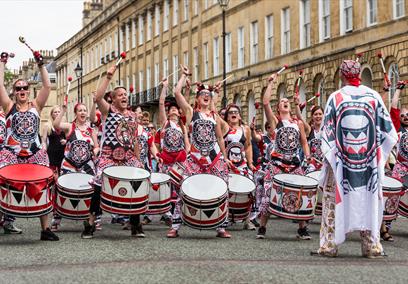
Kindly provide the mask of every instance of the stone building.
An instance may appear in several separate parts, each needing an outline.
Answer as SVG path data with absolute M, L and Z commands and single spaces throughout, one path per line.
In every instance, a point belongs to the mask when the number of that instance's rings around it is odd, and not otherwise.
M 249 122 L 255 114 L 258 125 L 264 122 L 262 111 L 255 109 L 255 102 L 260 102 L 267 83 L 267 77 L 286 63 L 290 68 L 283 73 L 275 87 L 275 101 L 281 96 L 292 97 L 300 69 L 304 71 L 300 85 L 300 95 L 304 101 L 318 92 L 322 95 L 313 103 L 324 105 L 328 95 L 341 85 L 339 77 L 339 67 L 343 59 L 356 58 L 356 54 L 362 53 L 360 60 L 363 66 L 362 75 L 363 83 L 377 90 L 382 90 L 383 74 L 378 56 L 380 52 L 385 60 L 385 68 L 393 84 L 392 93 L 398 79 L 408 79 L 408 47 L 407 18 L 408 0 L 398 0 L 230 0 L 225 12 L 226 39 L 226 76 L 234 75 L 227 83 L 227 103 L 234 102 L 242 106 L 244 121 Z M 131 97 L 132 104 L 139 104 L 155 113 L 160 89 L 159 84 L 161 78 L 175 72 L 169 79 L 173 85 L 178 78 L 178 64 L 187 64 L 193 73 L 192 80 L 213 83 L 222 79 L 223 65 L 222 9 L 216 0 L 131 0 L 103 1 L 93 0 L 84 4 L 84 27 L 58 48 L 57 65 L 58 91 L 60 103 L 66 86 L 66 76 L 75 76 L 73 71 L 79 62 L 83 69 L 82 88 L 82 100 L 89 105 L 91 101 L 89 94 L 96 89 L 98 80 L 116 60 L 122 51 L 127 51 L 127 56 L 117 73 L 113 83 L 127 87 L 134 86 L 135 92 Z M 69 107 L 71 118 L 73 106 L 78 98 L 77 82 L 73 82 L 69 98 Z M 408 97 L 404 91 L 401 104 L 408 105 Z

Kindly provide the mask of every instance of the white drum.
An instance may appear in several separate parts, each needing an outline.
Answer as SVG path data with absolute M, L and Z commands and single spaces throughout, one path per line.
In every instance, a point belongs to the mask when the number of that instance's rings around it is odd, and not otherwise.
M 167 213 L 171 208 L 171 191 L 170 176 L 166 174 L 162 173 L 152 173 L 150 179 L 149 194 L 149 198 L 148 209 L 147 214 L 153 215 Z
M 255 183 L 250 179 L 248 177 L 237 174 L 229 174 L 228 189 L 229 187 L 229 200 L 228 204 L 229 208 L 229 219 L 234 221 L 243 220 L 249 216 L 254 199 L 253 193 L 255 189 Z
M 130 215 L 142 214 L 147 211 L 149 194 L 150 180 L 149 182 L 150 173 L 143 169 L 126 166 L 113 166 L 107 168 L 103 171 L 102 180 L 101 207 L 104 211 L 115 214 Z
M 315 210 L 315 214 L 318 215 L 322 215 L 322 199 L 323 195 L 322 188 L 318 186 L 317 197 L 317 201 Z M 319 182 L 320 178 L 321 171 L 315 171 L 308 173 L 306 176 L 313 178 Z
M 182 184 L 181 189 L 182 206 L 181 211 L 181 216 L 184 223 L 193 228 L 200 229 L 211 229 L 219 227 L 220 225 L 224 223 L 228 216 L 228 194 L 227 185 L 224 180 L 216 176 L 207 174 L 198 174 L 186 178 Z
M 88 219 L 89 215 L 89 211 L 91 200 L 94 190 L 92 186 L 88 183 L 92 180 L 93 176 L 83 173 L 71 173 L 60 176 L 57 181 L 57 185 L 55 205 L 56 210 L 58 214 L 65 218 L 69 219 L 78 220 L 83 220 Z
M 403 184 L 396 179 L 386 176 L 385 175 L 383 183 L 383 200 L 384 204 L 383 219 L 384 221 L 388 221 L 396 219 L 402 191 L 403 191 Z
M 398 214 L 404 217 L 408 218 L 408 195 L 407 190 L 408 192 L 408 175 L 403 178 L 403 192 L 400 194 L 402 195 L 400 199 L 398 211 Z

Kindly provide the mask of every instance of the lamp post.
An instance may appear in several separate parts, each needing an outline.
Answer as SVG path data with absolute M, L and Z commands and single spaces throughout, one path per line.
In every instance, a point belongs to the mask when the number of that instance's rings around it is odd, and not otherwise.
M 80 62 L 78 62 L 76 67 L 75 67 L 74 71 L 78 80 L 78 87 L 77 85 L 78 91 L 78 98 L 77 102 L 81 102 L 82 104 L 82 98 L 80 90 L 80 85 L 83 83 L 81 82 L 82 76 L 82 72 L 83 70 L 79 63 Z
M 227 96 L 226 83 L 226 79 L 225 81 L 226 75 L 226 41 L 225 22 L 225 18 L 226 10 L 228 6 L 229 0 L 218 0 L 218 2 L 222 10 L 222 28 L 223 48 L 223 95 L 221 103 L 222 103 L 222 107 L 225 108 L 226 106 L 227 101 L 226 94 Z

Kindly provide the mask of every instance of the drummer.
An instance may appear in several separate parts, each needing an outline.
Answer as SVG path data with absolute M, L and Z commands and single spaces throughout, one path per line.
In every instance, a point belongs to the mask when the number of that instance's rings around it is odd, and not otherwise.
M 269 216 L 268 210 L 272 184 L 273 176 L 277 174 L 283 173 L 303 175 L 303 171 L 301 166 L 300 153 L 300 148 L 302 148 L 307 159 L 310 163 L 310 154 L 303 123 L 299 120 L 295 120 L 291 117 L 290 106 L 290 101 L 286 98 L 281 98 L 277 107 L 277 116 L 274 115 L 270 105 L 273 84 L 277 78 L 277 74 L 272 74 L 268 79 L 268 85 L 264 95 L 263 102 L 266 117 L 268 122 L 274 131 L 273 136 L 274 142 L 270 154 L 270 161 L 266 170 L 266 175 L 264 179 L 264 195 L 262 199 L 261 209 L 260 226 L 257 235 L 258 239 L 265 239 L 266 227 Z M 305 221 L 299 221 L 299 227 L 297 237 L 303 240 L 310 240 L 311 238 L 307 229 L 307 225 Z
M 0 103 L 6 115 L 6 147 L 14 155 L 14 159 L 8 159 L 17 163 L 39 164 L 49 166 L 49 161 L 46 149 L 42 148 L 39 131 L 40 123 L 40 114 L 46 103 L 51 90 L 51 85 L 48 74 L 41 56 L 36 56 L 35 59 L 38 66 L 42 83 L 42 87 L 37 94 L 36 98 L 32 102 L 29 98 L 30 93 L 29 88 L 29 83 L 25 80 L 19 79 L 13 83 L 13 94 L 15 97 L 15 103 L 10 99 L 4 86 L 4 81 L 5 61 L 0 61 Z M 59 241 L 58 236 L 51 231 L 48 225 L 48 215 L 40 216 L 41 226 L 42 229 L 40 239 L 44 241 Z M 26 125 L 32 125 L 27 129 Z
M 252 180 L 253 178 L 253 172 L 255 168 L 253 164 L 252 153 L 251 134 L 250 129 L 247 125 L 243 125 L 239 106 L 231 103 L 226 109 L 223 117 L 220 119 L 221 125 L 224 135 L 225 146 L 230 168 L 232 172 L 248 177 Z M 256 228 L 250 221 L 249 215 L 244 222 L 244 229 L 249 230 L 256 230 Z
M 74 108 L 75 118 L 72 123 L 62 122 L 66 112 L 66 105 L 62 105 L 62 110 L 53 122 L 53 127 L 58 131 L 62 131 L 65 135 L 67 141 L 64 153 L 64 158 L 61 165 L 61 175 L 72 173 L 84 173 L 93 176 L 95 175 L 95 170 L 94 157 L 96 157 L 99 151 L 99 148 L 97 140 L 97 134 L 87 120 L 88 113 L 85 105 L 81 103 L 77 103 Z M 61 222 L 61 216 L 55 214 L 51 225 L 51 229 L 56 232 Z
M 309 145 L 311 156 L 311 161 L 306 170 L 306 174 L 314 171 L 318 171 L 321 169 L 323 160 L 323 154 L 321 148 L 322 140 L 321 142 L 322 132 L 321 128 L 324 110 L 321 106 L 316 106 L 316 105 L 311 108 L 311 119 L 310 123 L 304 120 L 299 106 L 299 96 L 294 96 L 295 107 L 297 119 L 303 122 L 307 139 Z
M 186 66 L 182 66 L 182 74 L 175 90 L 175 94 L 176 100 L 186 117 L 186 121 L 185 125 L 189 125 L 189 130 L 191 145 L 190 152 L 190 156 L 186 161 L 186 170 L 185 174 L 188 176 L 201 173 L 213 174 L 221 178 L 228 183 L 228 169 L 227 165 L 228 161 L 225 154 L 225 148 L 218 116 L 211 110 L 212 98 L 212 92 L 215 88 L 198 84 L 196 99 L 196 106 L 194 110 L 186 100 L 181 91 L 186 79 L 190 74 L 189 70 Z M 231 238 L 231 235 L 224 230 L 227 222 L 217 229 L 217 237 L 224 238 Z M 173 224 L 171 229 L 166 236 L 170 237 L 177 237 L 181 224 Z M 173 218 L 176 219 L 180 217 L 181 202 L 177 202 Z
M 100 205 L 101 183 L 102 174 L 104 169 L 111 166 L 130 166 L 143 168 L 142 164 L 138 159 L 138 144 L 136 140 L 137 119 L 135 113 L 128 110 L 128 101 L 127 90 L 123 87 L 119 86 L 115 88 L 112 93 L 112 104 L 110 105 L 103 97 L 117 68 L 118 67 L 114 66 L 108 69 L 106 78 L 103 81 L 97 91 L 95 99 L 102 116 L 106 118 L 103 127 L 103 132 L 101 142 L 101 152 L 96 169 L 96 175 L 92 183 L 95 190 L 91 200 L 90 211 L 91 214 L 89 220 L 84 222 L 84 230 L 81 237 L 85 239 L 93 238 L 93 234 L 95 230 L 95 221 L 96 217 L 101 211 Z M 140 215 L 130 215 L 131 235 L 135 237 L 145 237 L 140 220 Z

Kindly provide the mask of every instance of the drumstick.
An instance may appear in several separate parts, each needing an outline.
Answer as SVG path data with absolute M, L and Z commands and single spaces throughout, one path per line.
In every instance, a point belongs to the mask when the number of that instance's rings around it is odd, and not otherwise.
M 121 62 L 122 60 L 126 58 L 126 52 L 122 52 L 120 55 L 120 57 L 117 61 L 115 65 L 116 66 L 118 66 Z
M 377 55 L 379 57 L 384 77 L 384 80 L 387 85 L 387 86 L 391 86 L 391 83 L 388 77 L 385 67 L 383 59 L 382 54 L 380 51 Z
M 286 64 L 284 64 L 282 68 L 277 72 L 278 75 L 282 73 L 282 72 L 288 68 L 288 65 Z
M 233 74 L 231 74 L 231 75 L 227 77 L 218 83 L 223 83 L 223 82 L 228 80 L 229 79 L 235 75 Z
M 255 102 L 254 107 L 255 105 L 255 113 L 252 119 L 252 123 L 255 123 L 256 113 L 257 110 L 261 108 L 261 104 L 259 102 Z
M 299 105 L 301 112 L 306 106 L 306 104 L 310 102 L 316 98 L 320 97 L 320 93 L 316 93 L 316 94 L 305 102 L 304 102 Z
M 70 76 L 66 79 L 68 80 L 66 92 L 64 100 L 64 105 L 66 106 L 68 102 L 68 97 L 70 89 L 71 81 L 72 81 L 72 77 Z
M 359 62 L 360 59 L 363 55 L 363 53 L 358 53 L 357 52 L 356 57 L 357 55 L 356 62 Z
M 177 72 L 181 69 L 179 68 L 173 72 L 166 77 L 166 81 L 167 80 Z M 163 82 L 162 80 L 159 84 L 159 87 Z

